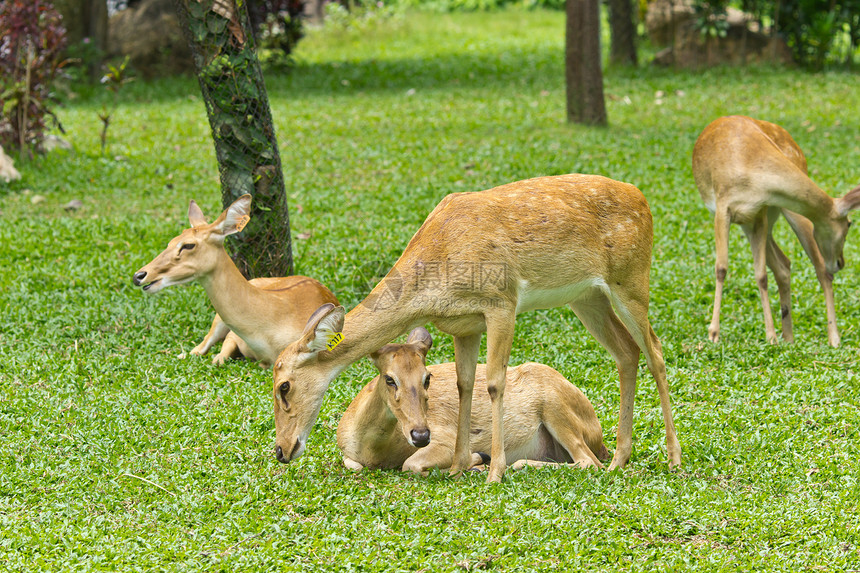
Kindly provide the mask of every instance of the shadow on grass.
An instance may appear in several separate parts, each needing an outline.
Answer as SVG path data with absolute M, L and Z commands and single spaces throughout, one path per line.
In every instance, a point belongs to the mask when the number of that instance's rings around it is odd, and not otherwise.
M 507 88 L 518 89 L 528 86 L 541 89 L 563 85 L 564 72 L 562 51 L 541 50 L 509 52 L 488 55 L 470 54 L 452 54 L 427 58 L 414 58 L 391 60 L 372 60 L 318 64 L 299 64 L 286 75 L 267 77 L 267 86 L 271 92 L 283 97 L 321 93 L 334 95 L 359 90 L 400 92 L 412 89 L 443 89 L 495 90 Z
M 425 58 L 316 63 L 299 63 L 288 71 L 264 70 L 264 77 L 269 97 L 292 99 L 321 95 L 334 96 L 349 95 L 359 91 L 392 92 L 405 92 L 411 89 L 468 90 L 522 89 L 525 85 L 540 89 L 562 87 L 564 82 L 563 53 L 549 50 L 533 51 L 512 51 L 490 55 L 468 54 L 454 54 Z M 200 96 L 196 75 L 188 74 L 147 81 L 140 80 L 128 85 L 121 98 L 127 101 L 166 102 Z M 107 95 L 97 88 L 81 87 L 77 92 L 77 105 L 98 105 L 107 100 Z

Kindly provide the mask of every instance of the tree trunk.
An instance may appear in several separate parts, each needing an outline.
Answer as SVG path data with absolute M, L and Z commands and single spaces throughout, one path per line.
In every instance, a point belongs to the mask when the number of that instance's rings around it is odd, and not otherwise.
M 637 66 L 636 29 L 634 17 L 633 3 L 629 0 L 609 0 L 609 21 L 611 41 L 610 50 L 610 63 L 614 65 Z
M 179 21 L 191 49 L 212 130 L 222 187 L 222 201 L 225 207 L 247 192 L 254 196 L 250 220 L 247 226 L 229 242 L 236 264 L 246 277 L 285 276 L 293 272 L 289 218 L 283 175 L 272 118 L 260 64 L 255 51 L 245 2 L 233 0 L 175 0 Z
M 607 119 L 604 98 L 600 43 L 600 17 L 598 0 L 566 0 L 566 61 L 567 117 L 569 122 L 603 126 L 607 125 Z
M 107 0 L 53 0 L 53 5 L 62 15 L 64 25 L 67 31 L 69 46 L 78 44 L 86 39 L 91 45 L 95 47 L 98 54 L 102 54 L 107 50 L 108 17 Z M 102 77 L 101 60 L 86 61 L 88 74 L 91 80 L 97 81 Z
M 108 17 L 107 0 L 81 0 L 81 8 L 84 37 L 88 39 L 97 50 L 98 54 L 103 54 L 107 51 Z M 88 69 L 88 75 L 92 81 L 98 81 L 102 76 L 102 61 L 87 61 Z

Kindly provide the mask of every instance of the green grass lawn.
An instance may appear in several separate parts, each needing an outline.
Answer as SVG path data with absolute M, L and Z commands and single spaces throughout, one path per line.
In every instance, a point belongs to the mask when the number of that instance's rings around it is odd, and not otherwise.
M 823 297 L 810 264 L 785 223 L 775 233 L 794 264 L 795 345 L 767 345 L 748 246 L 737 227 L 732 232 L 720 345 L 706 341 L 714 285 L 712 223 L 695 190 L 690 170 L 691 147 L 704 125 L 722 114 L 748 114 L 784 125 L 807 153 L 812 178 L 835 196 L 860 182 L 860 102 L 857 75 L 764 67 L 681 73 L 658 69 L 610 70 L 605 78 L 610 128 L 590 129 L 564 123 L 563 14 L 539 11 L 473 15 L 408 15 L 357 31 L 315 31 L 301 43 L 293 74 L 266 76 L 281 148 L 294 236 L 296 271 L 322 280 L 349 309 L 363 299 L 378 272 L 391 265 L 432 207 L 449 192 L 477 190 L 528 177 L 571 172 L 598 173 L 638 185 L 649 200 L 655 218 L 651 320 L 664 348 L 684 466 L 670 473 L 666 465 L 663 424 L 653 381 L 642 363 L 634 420 L 634 454 L 620 473 L 538 469 L 508 474 L 503 485 L 487 486 L 484 475 L 414 477 L 393 472 L 353 473 L 342 467 L 333 435 L 341 412 L 373 372 L 369 359 L 352 366 L 333 383 L 304 457 L 286 466 L 274 461 L 270 371 L 237 360 L 220 369 L 199 358 L 176 359 L 204 336 L 213 313 L 201 287 L 193 284 L 152 298 L 133 288 L 130 277 L 185 226 L 188 199 L 195 198 L 211 218 L 220 210 L 220 190 L 208 123 L 195 79 L 136 82 L 126 89 L 111 127 L 108 154 L 99 153 L 101 93 L 83 93 L 59 112 L 75 151 L 59 151 L 20 166 L 24 179 L 0 189 L 0 569 L 12 571 L 480 570 L 715 570 L 860 570 L 860 381 L 859 238 L 849 235 L 845 268 L 835 283 L 842 348 L 827 346 Z M 519 316 L 512 362 L 539 361 L 555 367 L 589 396 L 604 427 L 606 445 L 614 449 L 619 389 L 613 361 L 565 308 Z M 453 360 L 451 339 L 434 331 L 433 363 Z M 68 213 L 62 205 L 77 197 L 84 208 Z

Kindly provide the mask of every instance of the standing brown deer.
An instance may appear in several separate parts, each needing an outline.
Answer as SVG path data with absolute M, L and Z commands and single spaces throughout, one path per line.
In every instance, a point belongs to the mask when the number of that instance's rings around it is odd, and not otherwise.
M 337 439 L 346 467 L 356 470 L 400 468 L 404 471 L 424 473 L 433 468 L 449 469 L 454 459 L 459 401 L 455 365 L 451 363 L 426 366 L 426 354 L 432 344 L 432 336 L 422 327 L 417 327 L 410 334 L 405 344 L 389 344 L 370 355 L 380 374 L 364 387 L 347 408 L 337 428 Z M 506 377 L 505 424 L 505 450 L 508 466 L 573 465 L 584 468 L 603 468 L 602 460 L 608 459 L 609 453 L 603 443 L 602 429 L 592 405 L 584 394 L 555 370 L 542 364 L 528 363 L 507 369 Z M 484 464 L 484 457 L 479 453 L 489 451 L 491 444 L 491 403 L 486 390 L 486 367 L 478 364 L 470 424 L 472 465 Z
M 785 217 L 810 259 L 825 295 L 829 344 L 835 347 L 840 344 L 832 285 L 834 275 L 844 267 L 843 248 L 849 225 L 847 214 L 860 206 L 860 185 L 835 201 L 807 176 L 807 163 L 803 152 L 785 129 L 772 123 L 742 116 L 728 116 L 712 121 L 700 135 L 693 150 L 692 167 L 695 180 L 703 202 L 714 215 L 716 251 L 716 288 L 712 319 L 708 331 L 710 340 L 717 343 L 720 333 L 720 316 L 722 293 L 728 267 L 728 240 L 730 224 L 735 223 L 741 226 L 749 241 L 752 250 L 755 276 L 763 309 L 767 341 L 776 342 L 776 334 L 768 295 L 767 266 L 772 270 L 778 288 L 781 310 L 783 340 L 793 341 L 790 288 L 790 261 L 773 240 L 772 229 L 781 214 Z
M 134 274 L 133 282 L 147 293 L 153 294 L 169 286 L 183 284 L 196 280 L 204 287 L 217 314 L 207 335 L 190 353 L 204 356 L 216 342 L 224 340 L 221 350 L 212 361 L 218 365 L 238 352 L 250 359 L 256 359 L 264 366 L 270 366 L 284 347 L 297 339 L 310 315 L 321 305 L 328 303 L 337 304 L 337 299 L 325 286 L 312 278 L 301 276 L 255 278 L 249 281 L 243 276 L 223 247 L 226 237 L 242 230 L 249 220 L 251 196 L 246 194 L 237 199 L 212 223 L 207 223 L 198 205 L 192 200 L 189 205 L 188 216 L 192 226 L 171 240 L 165 250 Z
M 615 358 L 620 378 L 620 404 L 617 445 L 610 469 L 622 467 L 631 455 L 633 405 L 640 350 L 657 385 L 666 431 L 667 451 L 671 467 L 680 465 L 681 453 L 674 426 L 662 350 L 648 320 L 652 219 L 645 197 L 635 186 L 598 176 L 574 174 L 530 179 L 479 192 L 451 194 L 441 201 L 412 238 L 400 258 L 364 301 L 344 317 L 344 309 L 326 304 L 311 317 L 302 335 L 279 355 L 274 371 L 273 395 L 278 459 L 286 463 L 302 454 L 330 382 L 349 365 L 414 327 L 430 322 L 454 338 L 459 403 L 458 428 L 452 474 L 470 467 L 469 427 L 473 389 L 482 332 L 487 331 L 487 388 L 492 404 L 492 443 L 489 481 L 501 481 L 505 468 L 503 409 L 507 366 L 518 312 L 569 305 L 588 330 Z M 336 347 L 328 343 L 341 329 L 343 339 Z

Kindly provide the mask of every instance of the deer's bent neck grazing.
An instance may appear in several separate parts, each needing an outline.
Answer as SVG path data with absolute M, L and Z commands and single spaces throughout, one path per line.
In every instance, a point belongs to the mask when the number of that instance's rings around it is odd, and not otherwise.
M 777 342 L 767 289 L 767 267 L 771 268 L 778 287 L 781 306 L 783 339 L 793 341 L 790 287 L 790 262 L 774 241 L 771 229 L 781 215 L 786 218 L 813 264 L 825 295 L 829 343 L 838 347 L 840 339 L 836 323 L 832 286 L 833 276 L 844 267 L 843 248 L 849 226 L 848 213 L 860 207 L 860 185 L 835 201 L 807 176 L 807 163 L 803 152 L 785 129 L 773 123 L 742 116 L 729 116 L 715 120 L 702 131 L 694 147 L 692 162 L 693 174 L 703 202 L 714 215 L 716 254 L 716 288 L 712 319 L 708 331 L 709 340 L 719 341 L 722 289 L 728 269 L 728 236 L 731 223 L 740 224 L 748 238 L 753 254 L 755 272 L 764 314 L 767 340 Z

